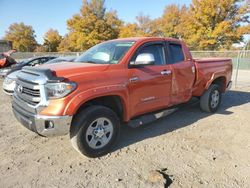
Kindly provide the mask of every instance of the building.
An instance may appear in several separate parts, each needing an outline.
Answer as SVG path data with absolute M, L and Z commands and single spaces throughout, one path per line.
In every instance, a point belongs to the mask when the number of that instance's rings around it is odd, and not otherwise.
M 0 53 L 8 51 L 12 49 L 12 42 L 10 41 L 4 40 L 0 40 Z

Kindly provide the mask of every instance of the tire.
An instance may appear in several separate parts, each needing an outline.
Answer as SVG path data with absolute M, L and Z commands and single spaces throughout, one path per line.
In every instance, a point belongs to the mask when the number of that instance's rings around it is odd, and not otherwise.
M 71 125 L 70 136 L 71 142 L 73 146 L 76 150 L 82 154 L 93 158 L 102 156 L 108 153 L 111 149 L 114 144 L 117 140 L 119 136 L 120 130 L 120 123 L 119 119 L 114 111 L 109 108 L 102 106 L 89 106 L 78 113 L 74 118 Z
M 206 112 L 213 113 L 217 111 L 220 105 L 221 101 L 221 91 L 219 86 L 215 84 L 212 84 L 205 92 L 201 97 L 200 100 L 200 107 L 202 111 Z

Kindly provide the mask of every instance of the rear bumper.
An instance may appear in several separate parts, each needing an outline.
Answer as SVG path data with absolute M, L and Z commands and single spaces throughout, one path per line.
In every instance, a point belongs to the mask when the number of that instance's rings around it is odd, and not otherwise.
M 17 106 L 12 106 L 13 112 L 17 120 L 25 127 L 34 132 L 35 132 L 40 135 L 47 137 L 55 136 L 64 135 L 69 133 L 72 117 L 73 116 L 50 116 L 38 115 L 32 114 L 26 111 L 20 110 L 22 109 L 17 108 Z

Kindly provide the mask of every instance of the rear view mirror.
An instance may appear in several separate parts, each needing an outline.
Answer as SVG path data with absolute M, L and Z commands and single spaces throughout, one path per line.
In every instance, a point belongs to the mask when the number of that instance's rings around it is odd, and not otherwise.
M 131 62 L 131 65 L 134 66 L 138 66 L 149 65 L 153 65 L 155 61 L 154 55 L 150 53 L 141 53 L 143 54 L 139 54 L 136 58 L 135 62 Z

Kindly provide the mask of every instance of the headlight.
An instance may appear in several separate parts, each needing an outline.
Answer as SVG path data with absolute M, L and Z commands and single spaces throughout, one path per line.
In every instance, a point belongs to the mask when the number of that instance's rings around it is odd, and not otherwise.
M 15 82 L 15 80 L 13 79 L 11 79 L 7 77 L 4 79 L 4 84 L 8 84 L 9 85 Z
M 71 82 L 65 83 L 66 82 L 61 82 L 59 83 L 47 83 L 45 86 L 47 93 L 48 97 L 51 99 L 56 99 L 64 97 L 76 89 L 76 83 Z
M 4 69 L 0 70 L 1 73 L 6 73 L 10 71 L 10 69 Z

